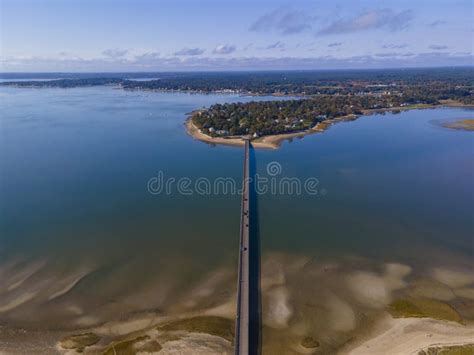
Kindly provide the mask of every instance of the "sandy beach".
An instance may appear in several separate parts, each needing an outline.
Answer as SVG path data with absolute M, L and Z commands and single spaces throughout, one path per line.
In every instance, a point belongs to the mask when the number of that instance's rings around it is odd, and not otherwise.
M 325 121 L 317 124 L 309 130 L 298 132 L 281 134 L 261 137 L 260 138 L 252 139 L 252 145 L 258 149 L 278 149 L 284 141 L 298 138 L 302 138 L 307 135 L 315 133 L 321 133 L 333 124 L 337 122 L 355 120 L 358 116 L 356 115 L 348 115 Z M 235 146 L 243 146 L 244 142 L 242 138 L 238 137 L 231 137 L 227 138 L 221 137 L 212 137 L 203 133 L 195 126 L 190 117 L 188 117 L 185 124 L 187 133 L 196 139 L 208 143 Z
M 395 355 L 408 354 L 418 355 L 421 352 L 431 348 L 443 348 L 455 346 L 468 348 L 467 345 L 472 345 L 471 350 L 474 351 L 474 325 L 465 326 L 455 323 L 436 320 L 425 318 L 413 318 L 395 319 L 387 315 L 383 317 L 377 322 L 371 335 L 368 339 L 362 341 L 357 345 L 341 350 L 340 354 L 362 355 L 377 354 Z
M 360 115 L 347 115 L 324 121 L 307 130 L 299 132 L 271 135 L 252 139 L 252 145 L 258 149 L 279 149 L 284 141 L 289 141 L 296 138 L 302 138 L 308 135 L 316 133 L 322 133 L 332 125 L 339 122 L 352 121 L 362 116 Z M 201 141 L 212 144 L 235 146 L 244 146 L 244 141 L 239 137 L 212 137 L 201 132 L 194 124 L 190 116 L 186 120 L 185 124 L 187 133 L 194 138 Z M 399 107 L 394 107 L 386 109 L 380 109 L 364 110 L 362 115 L 369 115 L 379 113 L 395 111 L 404 111 L 416 109 L 426 109 L 444 107 L 453 107 L 474 108 L 474 106 L 461 103 L 456 101 L 448 100 L 444 100 L 438 105 L 421 104 Z
M 191 118 L 188 118 L 185 124 L 187 133 L 196 139 L 210 144 L 216 144 L 234 146 L 244 146 L 244 141 L 240 138 L 230 138 L 212 137 L 205 134 L 200 131 L 193 123 Z M 252 141 L 252 143 L 255 148 L 268 149 L 275 149 L 279 147 L 274 144 L 269 143 L 263 142 Z

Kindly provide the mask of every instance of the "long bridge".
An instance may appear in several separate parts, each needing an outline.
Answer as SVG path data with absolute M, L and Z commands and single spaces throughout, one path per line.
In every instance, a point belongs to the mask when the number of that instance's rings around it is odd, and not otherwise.
M 243 167 L 243 180 L 241 210 L 240 233 L 239 253 L 238 274 L 237 301 L 237 311 L 235 329 L 235 355 L 249 355 L 249 335 L 250 313 L 250 279 L 249 236 L 250 214 L 249 208 L 250 200 L 249 187 L 250 183 L 249 176 L 249 140 L 245 139 L 245 149 Z

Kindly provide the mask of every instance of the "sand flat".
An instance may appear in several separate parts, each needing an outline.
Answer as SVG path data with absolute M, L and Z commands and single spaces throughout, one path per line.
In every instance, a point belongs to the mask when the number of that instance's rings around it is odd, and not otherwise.
M 474 326 L 465 326 L 453 322 L 441 321 L 425 318 L 410 318 L 394 319 L 390 317 L 386 317 L 377 324 L 378 330 L 373 338 L 366 340 L 352 348 L 347 348 L 341 351 L 340 354 L 363 355 L 377 355 L 382 354 L 387 355 L 416 354 L 420 351 L 433 346 L 439 346 L 462 345 L 473 343 L 474 335 Z

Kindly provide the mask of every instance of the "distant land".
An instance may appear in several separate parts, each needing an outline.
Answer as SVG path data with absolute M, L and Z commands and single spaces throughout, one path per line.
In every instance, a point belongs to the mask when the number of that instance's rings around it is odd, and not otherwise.
M 450 68 L 366 70 L 227 72 L 158 73 L 78 73 L 1 74 L 3 86 L 39 88 L 67 88 L 110 85 L 126 90 L 139 90 L 199 93 L 228 93 L 244 95 L 269 95 L 288 98 L 246 103 L 217 104 L 207 108 L 198 108 L 190 115 L 187 127 L 188 132 L 196 138 L 209 142 L 232 144 L 242 136 L 249 136 L 266 147 L 275 147 L 283 139 L 325 129 L 322 123 L 336 120 L 349 119 L 375 111 L 396 111 L 414 108 L 424 108 L 442 105 L 469 106 L 474 105 L 474 67 L 469 67 Z M 269 141 L 263 142 L 262 137 L 279 136 Z

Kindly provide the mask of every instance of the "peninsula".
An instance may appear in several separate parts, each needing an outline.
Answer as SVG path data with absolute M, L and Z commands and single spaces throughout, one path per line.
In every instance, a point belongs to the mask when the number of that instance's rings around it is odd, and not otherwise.
M 463 68 L 449 68 L 331 71 L 300 71 L 252 72 L 162 73 L 148 73 L 152 80 L 143 80 L 143 74 L 130 74 L 112 73 L 89 77 L 85 74 L 56 75 L 60 77 L 53 80 L 7 81 L 0 84 L 4 86 L 44 88 L 69 88 L 107 85 L 124 90 L 157 91 L 193 93 L 222 93 L 250 96 L 274 96 L 275 100 L 217 104 L 204 108 L 199 108 L 192 112 L 186 123 L 187 132 L 197 139 L 214 144 L 243 145 L 242 136 L 251 137 L 254 147 L 267 148 L 277 148 L 283 140 L 299 137 L 324 130 L 334 122 L 354 119 L 361 115 L 387 111 L 396 112 L 409 109 L 443 106 L 474 106 L 474 68 Z
M 354 120 L 360 116 L 374 113 L 389 112 L 398 113 L 405 110 L 433 108 L 443 106 L 470 107 L 474 105 L 452 100 L 441 100 L 436 102 L 411 104 L 406 102 L 400 102 L 400 96 L 393 97 L 388 95 L 379 97 L 345 96 L 317 96 L 309 99 L 280 101 L 270 101 L 243 103 L 217 104 L 203 110 L 197 110 L 191 113 L 186 122 L 187 132 L 196 139 L 212 144 L 235 145 L 242 146 L 244 143 L 243 136 L 250 137 L 255 148 L 277 149 L 283 141 L 302 137 L 306 135 L 324 131 L 333 124 L 338 122 Z M 445 125 L 444 127 L 468 130 L 472 130 L 472 120 L 465 120 Z

